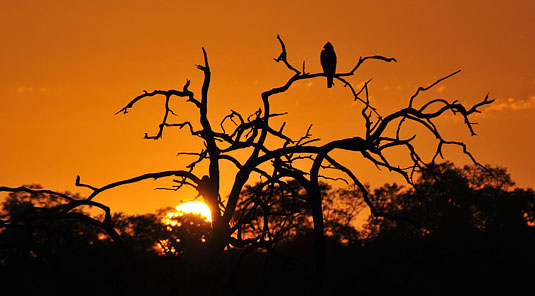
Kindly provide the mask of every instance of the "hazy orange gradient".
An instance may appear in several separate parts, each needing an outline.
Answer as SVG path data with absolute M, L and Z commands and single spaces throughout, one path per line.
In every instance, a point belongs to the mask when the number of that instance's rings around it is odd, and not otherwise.
M 370 87 L 372 101 L 384 115 L 406 106 L 408 99 L 420 85 L 426 85 L 458 69 L 462 72 L 421 97 L 420 101 L 436 97 L 453 98 L 470 105 L 480 100 L 488 93 L 498 101 L 477 118 L 476 137 L 471 137 L 461 121 L 450 115 L 439 121 L 446 137 L 465 141 L 480 162 L 508 167 L 519 187 L 535 187 L 535 158 L 533 154 L 535 102 L 535 17 L 535 1 L 520 1 L 292 1 L 85 1 L 0 1 L 0 185 L 11 186 L 38 183 L 49 189 L 85 193 L 86 189 L 73 186 L 78 174 L 84 183 L 97 186 L 151 172 L 183 168 L 192 158 L 175 156 L 180 151 L 196 151 L 203 145 L 184 131 L 166 130 L 161 141 L 143 140 L 144 132 L 154 133 L 163 113 L 163 98 L 152 98 L 140 103 L 126 116 L 113 114 L 144 90 L 182 88 L 187 78 L 192 80 L 190 89 L 199 92 L 203 74 L 194 65 L 202 62 L 201 46 L 206 48 L 212 72 L 208 114 L 215 126 L 232 109 L 247 115 L 261 106 L 260 92 L 285 83 L 292 73 L 272 60 L 281 52 L 275 35 L 280 34 L 287 46 L 290 61 L 299 66 L 305 60 L 308 72 L 320 72 L 319 53 L 327 40 L 333 44 L 337 54 L 339 71 L 351 70 L 360 56 L 377 54 L 397 58 L 397 63 L 372 62 L 365 64 L 351 80 L 356 85 L 373 77 Z M 287 93 L 272 99 L 272 112 L 288 112 L 286 129 L 291 136 L 298 137 L 313 123 L 312 133 L 323 140 L 362 134 L 361 105 L 353 103 L 350 93 L 339 84 L 327 90 L 324 78 L 296 84 Z M 171 179 L 128 186 L 99 195 L 98 200 L 117 212 L 144 213 L 190 200 L 197 194 L 190 189 L 179 192 L 152 189 L 171 185 Z M 339 156 L 351 164 L 362 179 L 374 186 L 401 180 L 395 176 L 381 171 L 352 154 Z M 177 102 L 173 107 L 181 119 L 195 120 L 196 116 L 191 106 Z M 469 163 L 468 159 L 457 148 L 445 150 L 445 156 L 459 164 Z M 223 177 L 223 190 L 227 189 L 233 177 L 229 169 Z M 430 145 L 431 136 L 417 136 L 422 146 Z

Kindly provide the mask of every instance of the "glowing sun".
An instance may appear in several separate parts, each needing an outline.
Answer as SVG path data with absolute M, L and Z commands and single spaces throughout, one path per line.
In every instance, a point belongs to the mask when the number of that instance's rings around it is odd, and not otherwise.
M 168 218 L 174 218 L 172 217 L 182 216 L 183 214 L 187 214 L 189 213 L 198 215 L 202 217 L 207 221 L 210 222 L 212 221 L 211 217 L 211 213 L 209 208 L 205 203 L 201 202 L 189 202 L 181 204 L 175 208 L 177 212 L 171 212 L 167 213 Z

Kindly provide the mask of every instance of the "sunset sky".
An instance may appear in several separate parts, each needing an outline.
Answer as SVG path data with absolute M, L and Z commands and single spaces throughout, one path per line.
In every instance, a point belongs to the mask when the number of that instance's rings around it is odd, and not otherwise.
M 338 71 L 348 71 L 355 66 L 359 56 L 380 55 L 397 58 L 398 63 L 368 62 L 350 80 L 355 86 L 373 77 L 370 87 L 371 101 L 383 115 L 407 106 L 408 100 L 419 86 L 426 86 L 441 77 L 460 69 L 460 73 L 420 97 L 415 104 L 434 98 L 450 98 L 472 106 L 488 93 L 497 101 L 474 118 L 477 136 L 471 137 L 460 119 L 448 115 L 438 122 L 448 139 L 465 141 L 480 163 L 506 167 L 519 187 L 535 187 L 535 157 L 533 153 L 535 122 L 535 1 L 292 1 L 59 1 L 0 1 L 0 186 L 39 184 L 48 189 L 87 194 L 87 189 L 73 185 L 78 174 L 84 183 L 98 186 L 150 172 L 181 169 L 193 158 L 175 156 L 180 151 L 197 151 L 202 143 L 188 135 L 186 131 L 166 130 L 161 140 L 144 140 L 144 133 L 155 134 L 163 113 L 163 97 L 154 97 L 140 103 L 126 115 L 113 115 L 144 90 L 182 88 L 187 79 L 192 79 L 190 90 L 200 93 L 203 73 L 194 67 L 203 62 L 201 47 L 206 48 L 212 72 L 209 106 L 209 116 L 214 127 L 232 109 L 247 115 L 261 107 L 260 93 L 285 83 L 292 73 L 272 59 L 280 54 L 277 33 L 285 40 L 290 62 L 299 68 L 305 60 L 308 72 L 320 72 L 319 54 L 327 40 L 333 44 L 338 57 Z M 312 134 L 324 140 L 362 135 L 361 105 L 354 103 L 348 89 L 337 83 L 327 90 L 325 78 L 296 83 L 286 94 L 272 98 L 272 112 L 288 112 L 286 130 L 290 136 L 300 137 L 312 123 Z M 118 211 L 131 214 L 151 212 L 189 200 L 196 194 L 192 189 L 178 192 L 156 191 L 152 188 L 172 185 L 171 179 L 154 182 L 149 181 L 108 192 L 98 197 L 99 201 Z M 400 178 L 377 169 L 353 154 L 339 156 L 373 187 L 389 182 L 401 182 Z M 173 106 L 179 120 L 195 120 L 197 116 L 191 106 L 177 101 Z M 444 150 L 446 158 L 460 165 L 470 162 L 457 147 Z M 430 156 L 432 138 L 421 135 L 422 155 Z M 222 179 L 227 190 L 233 176 L 230 171 Z

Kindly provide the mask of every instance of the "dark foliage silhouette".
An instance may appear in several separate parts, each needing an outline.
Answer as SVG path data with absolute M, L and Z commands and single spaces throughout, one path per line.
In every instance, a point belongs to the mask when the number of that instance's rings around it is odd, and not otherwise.
M 515 187 L 508 174 L 501 168 L 470 166 L 456 168 L 450 163 L 442 163 L 433 167 L 431 172 L 418 176 L 412 188 L 389 184 L 371 191 L 369 198 L 375 207 L 391 215 L 406 215 L 408 219 L 371 218 L 361 231 L 356 231 L 354 218 L 363 207 L 359 189 L 334 190 L 322 183 L 322 196 L 325 221 L 327 260 L 324 282 L 331 292 L 351 292 L 365 294 L 379 294 L 404 291 L 419 294 L 436 291 L 440 294 L 459 289 L 478 292 L 509 288 L 513 291 L 527 287 L 532 272 L 522 267 L 534 263 L 535 231 L 533 220 L 535 209 L 535 192 Z M 230 249 L 208 269 L 201 261 L 211 231 L 209 224 L 201 217 L 188 214 L 174 217 L 175 225 L 162 222 L 171 209 L 162 209 L 158 213 L 132 216 L 118 213 L 112 215 L 115 227 L 124 246 L 132 252 L 135 265 L 127 260 L 102 229 L 75 219 L 61 220 L 42 220 L 38 223 L 5 228 L 0 234 L 0 266 L 3 279 L 29 293 L 49 290 L 69 292 L 85 285 L 87 281 L 98 280 L 100 286 L 87 289 L 96 292 L 105 286 L 116 293 L 147 291 L 161 295 L 209 295 L 215 290 L 235 295 L 246 294 L 253 289 L 281 295 L 299 294 L 306 290 L 314 276 L 311 272 L 314 261 L 314 236 L 309 213 L 296 211 L 303 208 L 298 199 L 306 199 L 305 190 L 296 182 L 290 182 L 291 189 L 273 188 L 271 197 L 266 191 L 262 195 L 274 215 L 266 215 L 274 225 L 264 229 L 262 207 L 243 224 L 243 241 L 269 231 L 271 240 L 260 248 Z M 57 206 L 57 200 L 43 195 L 12 193 L 2 203 L 2 217 L 16 216 L 38 207 L 47 208 Z M 251 214 L 255 212 L 242 207 L 263 189 L 261 183 L 246 188 L 237 212 Z M 28 279 L 37 282 L 38 286 L 23 286 Z M 38 190 L 39 186 L 27 186 Z
M 504 235 L 513 234 L 529 230 L 535 213 L 535 200 L 532 191 L 520 189 L 510 190 L 514 185 L 509 176 L 504 169 L 487 167 L 483 169 L 477 166 L 466 166 L 462 168 L 455 168 L 452 163 L 443 163 L 431 167 L 423 173 L 412 188 L 404 188 L 395 184 L 387 185 L 375 190 L 373 197 L 373 202 L 384 211 L 397 216 L 405 215 L 409 221 L 396 221 L 385 219 L 371 219 L 368 225 L 371 237 L 379 240 L 382 236 L 391 237 L 421 237 L 431 235 L 484 233 L 496 235 Z
M 471 166 L 458 168 L 449 163 L 433 165 L 419 177 L 413 188 L 406 188 L 393 184 L 388 184 L 375 190 L 372 199 L 378 207 L 389 213 L 408 216 L 410 220 L 390 220 L 382 218 L 370 219 L 363 234 L 366 243 L 361 255 L 367 258 L 359 261 L 368 272 L 359 274 L 362 285 L 374 281 L 383 283 L 381 287 L 361 289 L 362 293 L 387 293 L 404 291 L 414 294 L 451 294 L 461 290 L 470 293 L 495 293 L 518 294 L 529 289 L 529 279 L 534 273 L 532 269 L 523 267 L 535 264 L 535 226 L 532 222 L 535 212 L 535 194 L 532 189 L 516 189 L 508 173 L 502 168 Z
M 88 285 L 92 282 L 99 282 L 103 286 L 110 288 L 110 292 L 124 292 L 137 290 L 137 284 L 130 285 L 128 279 L 138 277 L 137 273 L 132 269 L 124 249 L 115 244 L 111 244 L 106 230 L 108 226 L 100 227 L 102 223 L 92 217 L 81 208 L 74 209 L 67 214 L 61 211 L 68 205 L 63 197 L 48 193 L 38 185 L 25 186 L 29 190 L 12 192 L 2 203 L 1 217 L 4 223 L 0 231 L 0 276 L 3 288 L 7 291 L 15 291 L 19 294 L 34 294 L 46 291 L 58 293 L 71 293 L 86 285 L 86 293 L 98 293 L 100 286 Z M 75 200 L 80 196 L 67 193 L 61 193 Z

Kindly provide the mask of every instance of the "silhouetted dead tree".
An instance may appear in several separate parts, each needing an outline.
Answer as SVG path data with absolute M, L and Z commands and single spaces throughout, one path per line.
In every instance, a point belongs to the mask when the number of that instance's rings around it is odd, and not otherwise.
M 144 134 L 146 139 L 160 139 L 166 128 L 186 128 L 191 135 L 202 139 L 205 148 L 198 152 L 179 152 L 196 158 L 183 170 L 171 171 L 148 174 L 100 187 L 83 184 L 77 179 L 76 185 L 94 190 L 84 201 L 89 202 L 102 191 L 143 180 L 178 176 L 172 189 L 177 191 L 185 185 L 195 187 L 211 209 L 213 226 L 210 250 L 214 256 L 230 244 L 239 247 L 260 247 L 269 245 L 272 234 L 269 226 L 256 237 L 242 237 L 240 229 L 254 213 L 237 215 L 237 207 L 245 187 L 254 175 L 263 179 L 266 191 L 252 196 L 248 201 L 250 208 L 265 207 L 265 195 L 275 185 L 288 188 L 288 180 L 297 180 L 306 191 L 306 202 L 311 209 L 316 243 L 317 266 L 319 274 L 323 272 L 324 251 L 324 234 L 320 180 L 327 177 L 325 173 L 333 170 L 343 173 L 362 193 L 362 197 L 374 215 L 396 219 L 379 211 L 369 199 L 367 189 L 354 171 L 333 156 L 334 151 L 345 151 L 358 153 L 378 167 L 399 173 L 410 185 L 415 172 L 423 169 L 442 155 L 442 150 L 445 145 L 459 146 L 474 163 L 478 164 L 463 142 L 449 140 L 443 137 L 435 123 L 436 119 L 448 112 L 462 117 L 470 134 L 475 135 L 469 116 L 480 112 L 481 107 L 493 102 L 487 96 L 477 104 L 467 108 L 456 100 L 433 99 L 417 107 L 414 101 L 417 96 L 458 73 L 458 71 L 443 77 L 425 87 L 419 87 L 408 100 L 408 106 L 383 117 L 377 108 L 373 106 L 368 95 L 370 79 L 360 88 L 355 88 L 347 78 L 354 75 L 363 64 L 370 61 L 396 62 L 395 58 L 388 58 L 380 55 L 360 57 L 350 71 L 335 74 L 334 79 L 346 86 L 354 101 L 362 103 L 361 114 L 365 128 L 365 133 L 320 144 L 319 139 L 311 138 L 310 127 L 300 139 L 292 139 L 284 133 L 285 123 L 278 127 L 273 126 L 270 119 L 285 115 L 285 113 L 272 113 L 270 106 L 271 98 L 288 90 L 299 82 L 326 76 L 323 72 L 310 73 L 305 70 L 305 62 L 300 70 L 291 63 L 283 40 L 277 36 L 282 51 L 275 61 L 283 64 L 293 75 L 281 85 L 261 93 L 262 107 L 247 117 L 233 110 L 216 125 L 208 117 L 208 92 L 211 81 L 211 72 L 206 51 L 203 47 L 204 64 L 196 66 L 205 76 L 199 96 L 189 89 L 191 81 L 187 80 L 182 90 L 156 90 L 142 93 L 117 112 L 125 114 L 139 101 L 157 96 L 164 96 L 164 115 L 155 135 Z M 424 161 L 413 143 L 415 136 L 404 138 L 399 134 L 407 121 L 423 127 L 437 139 L 437 145 L 432 160 Z M 200 129 L 195 129 L 192 121 L 172 122 L 170 116 L 175 114 L 169 104 L 175 97 L 193 105 L 199 114 L 195 120 L 200 124 Z M 220 189 L 221 177 L 221 165 L 226 162 L 238 169 L 226 200 Z M 387 150 L 404 148 L 412 164 L 402 168 L 386 155 Z M 235 156 L 237 151 L 250 151 L 246 160 L 241 163 Z M 196 172 L 197 165 L 208 161 L 208 173 Z M 297 166 L 296 160 L 308 160 L 310 167 Z M 270 147 L 271 139 L 279 139 L 280 146 Z M 234 126 L 232 130 L 224 129 L 231 121 Z M 392 134 L 387 132 L 392 125 L 396 131 Z M 272 164 L 266 171 L 266 164 Z
M 275 127 L 269 123 L 271 118 L 284 115 L 270 112 L 270 98 L 286 91 L 296 83 L 301 81 L 326 76 L 322 73 L 307 73 L 304 62 L 301 71 L 288 60 L 288 54 L 283 40 L 277 35 L 282 50 L 275 62 L 282 62 L 293 74 L 284 84 L 261 93 L 263 107 L 248 117 L 233 110 L 219 124 L 220 129 L 214 130 L 207 116 L 208 97 L 211 75 L 206 52 L 203 48 L 204 64 L 196 66 L 205 74 L 200 100 L 188 89 L 189 80 L 181 91 L 174 90 L 146 92 L 135 98 L 117 113 L 126 113 L 139 100 L 157 95 L 165 96 L 165 113 L 155 136 L 144 135 L 149 139 L 161 138 L 164 128 L 170 127 L 188 128 L 191 135 L 202 138 L 206 147 L 198 153 L 188 153 L 198 156 L 190 165 L 174 189 L 178 189 L 184 185 L 196 186 L 213 212 L 213 251 L 221 250 L 228 244 L 242 247 L 249 244 L 267 245 L 271 234 L 268 226 L 259 237 L 243 239 L 240 234 L 240 228 L 247 219 L 239 218 L 233 219 L 242 191 L 253 173 L 265 179 L 264 183 L 268 189 L 276 184 L 282 185 L 289 179 L 297 180 L 307 191 L 307 201 L 312 210 L 318 254 L 318 270 L 322 270 L 323 223 L 319 181 L 323 170 L 332 169 L 342 172 L 363 192 L 362 196 L 375 216 L 389 217 L 378 211 L 369 199 L 366 188 L 353 171 L 332 156 L 331 151 L 342 150 L 359 153 L 378 167 L 382 167 L 402 175 L 411 185 L 413 174 L 429 165 L 422 158 L 413 144 L 415 137 L 401 138 L 400 132 L 406 122 L 413 122 L 426 128 L 438 140 L 434 156 L 429 162 L 433 163 L 437 157 L 442 157 L 443 145 L 455 145 L 461 147 L 474 163 L 478 163 L 462 142 L 447 140 L 441 134 L 434 121 L 448 111 L 462 117 L 471 135 L 475 135 L 469 116 L 480 111 L 481 106 L 493 103 L 487 96 L 480 102 L 468 108 L 455 100 L 451 102 L 443 99 L 433 99 L 416 108 L 414 100 L 419 94 L 428 90 L 459 72 L 455 72 L 439 79 L 428 86 L 418 88 L 408 101 L 408 106 L 384 117 L 370 102 L 368 94 L 369 80 L 358 90 L 345 78 L 354 75 L 365 61 L 374 60 L 393 62 L 397 60 L 377 55 L 359 58 L 356 64 L 349 72 L 337 73 L 334 78 L 348 88 L 354 100 L 363 104 L 361 113 L 365 126 L 365 134 L 316 145 L 318 139 L 311 138 L 310 129 L 299 139 L 292 139 L 284 133 L 284 125 Z M 168 105 L 172 96 L 186 99 L 198 109 L 201 129 L 195 130 L 191 122 L 171 123 L 168 114 L 175 114 Z M 222 161 L 228 161 L 238 169 L 232 188 L 225 202 L 220 191 L 220 167 Z M 385 152 L 395 148 L 405 148 L 413 165 L 401 168 L 386 156 Z M 193 176 L 196 165 L 204 161 L 209 161 L 209 173 L 201 178 Z M 233 156 L 234 152 L 249 148 L 253 150 L 245 162 L 241 163 Z M 248 201 L 252 208 L 265 206 L 264 193 Z M 309 169 L 297 168 L 294 163 L 298 159 L 307 159 L 312 163 Z M 266 144 L 269 137 L 278 138 L 284 142 L 280 147 L 270 147 Z M 234 129 L 227 131 L 223 126 L 226 121 L 234 122 Z M 392 125 L 397 125 L 395 134 L 390 135 L 385 132 Z M 260 168 L 265 163 L 273 164 L 269 172 Z

